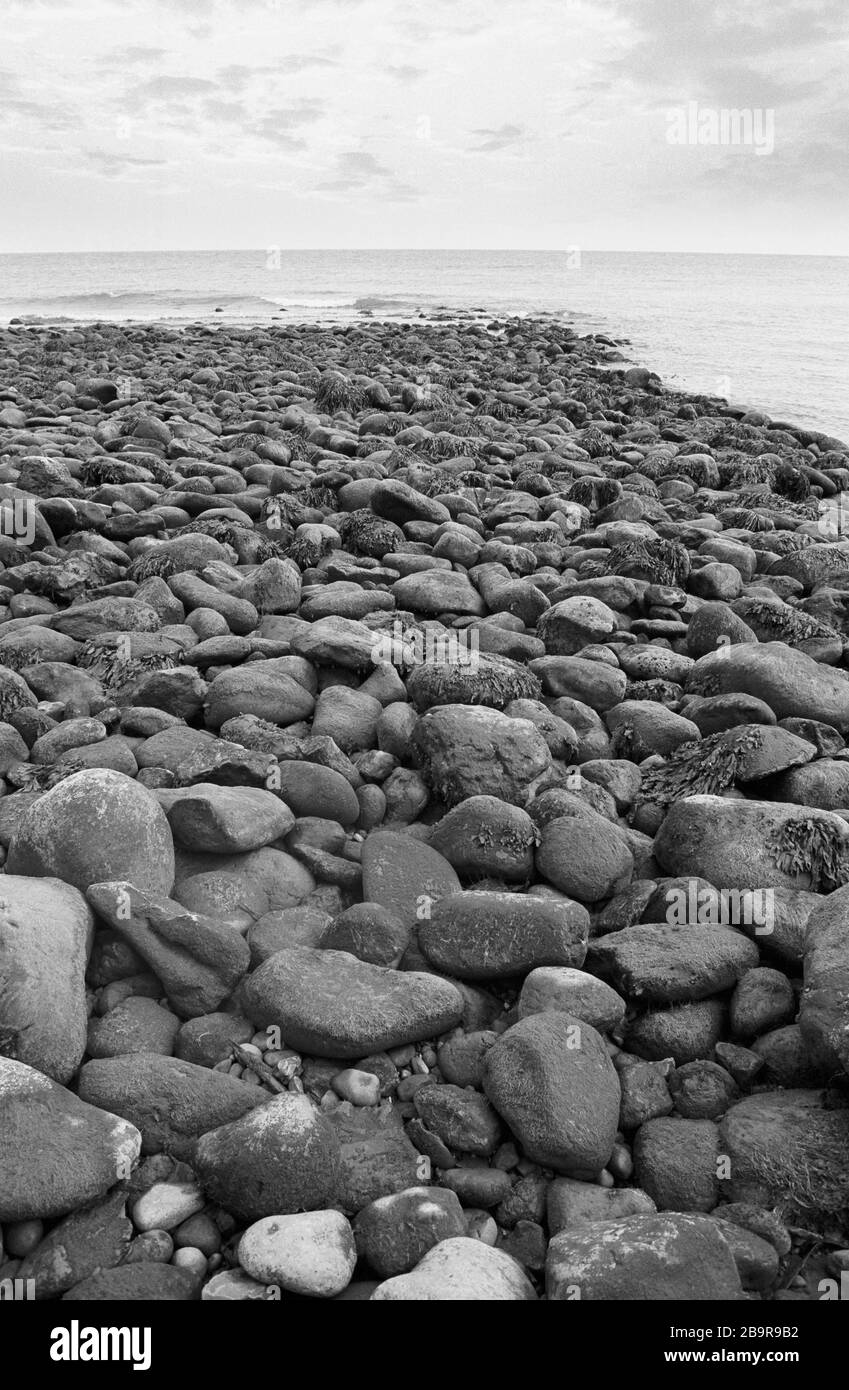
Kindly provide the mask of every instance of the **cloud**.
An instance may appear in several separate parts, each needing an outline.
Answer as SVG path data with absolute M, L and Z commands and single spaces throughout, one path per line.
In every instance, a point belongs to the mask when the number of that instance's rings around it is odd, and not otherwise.
M 419 196 L 418 191 L 398 178 L 390 168 L 382 163 L 370 152 L 358 150 L 346 150 L 337 155 L 332 176 L 315 185 L 312 191 L 325 194 L 339 194 L 372 192 L 383 200 L 393 202 L 414 200 Z
M 100 66 L 119 69 L 127 65 L 142 64 L 148 62 L 154 62 L 167 56 L 168 51 L 166 48 L 147 45 L 128 45 L 111 51 L 101 59 Z
M 125 178 L 128 172 L 164 166 L 168 161 L 162 159 L 148 158 L 126 154 L 117 155 L 105 150 L 84 150 L 82 153 L 86 161 L 94 171 L 108 178 Z
M 149 79 L 135 88 L 135 96 L 142 99 L 147 98 L 158 101 L 165 101 L 217 91 L 217 84 L 209 79 L 185 75 L 175 75 L 163 74 Z
M 393 65 L 389 64 L 381 70 L 397 80 L 403 82 L 410 82 L 415 81 L 426 75 L 427 70 L 410 64 Z
M 496 128 L 477 128 L 471 133 L 479 138 L 480 142 L 477 146 L 472 147 L 476 153 L 486 153 L 497 152 L 516 145 L 524 141 L 527 137 L 524 127 L 508 123 Z

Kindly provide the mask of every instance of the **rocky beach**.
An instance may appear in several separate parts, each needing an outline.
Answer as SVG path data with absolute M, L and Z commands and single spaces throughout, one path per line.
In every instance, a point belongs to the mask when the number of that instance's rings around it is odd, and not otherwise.
M 472 313 L 388 324 L 22 324 L 0 330 L 0 1294 L 41 1300 L 788 1301 L 838 1298 L 849 1250 L 849 443 L 717 398 L 676 393 L 603 334 L 582 337 L 555 317 L 496 319 Z

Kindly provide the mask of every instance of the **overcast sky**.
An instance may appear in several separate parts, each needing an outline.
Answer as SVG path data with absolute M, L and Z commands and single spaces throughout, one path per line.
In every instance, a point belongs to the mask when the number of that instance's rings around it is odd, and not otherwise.
M 0 0 L 0 251 L 117 250 L 284 247 L 551 248 L 849 253 L 848 0 L 161 0 Z M 752 111 L 752 144 L 672 144 L 673 112 L 690 104 L 691 122 L 729 108 Z

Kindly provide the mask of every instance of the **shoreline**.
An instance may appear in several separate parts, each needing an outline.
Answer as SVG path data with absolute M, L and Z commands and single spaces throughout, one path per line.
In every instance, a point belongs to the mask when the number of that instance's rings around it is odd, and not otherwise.
M 564 327 L 580 341 L 597 340 L 604 344 L 609 356 L 594 365 L 614 373 L 641 366 L 659 380 L 659 374 L 640 359 L 638 349 L 632 355 L 625 350 L 635 347 L 630 337 L 613 336 L 614 330 L 583 332 L 578 325 L 589 316 L 564 310 L 506 315 L 482 309 L 420 311 L 417 315 L 379 315 L 358 310 L 348 318 L 318 320 L 312 315 L 304 317 L 278 310 L 266 317 L 230 317 L 213 313 L 202 318 L 76 319 L 68 317 L 26 316 L 0 322 L 0 334 L 19 327 L 44 333 L 85 331 L 103 328 L 118 331 L 132 329 L 194 332 L 216 329 L 225 334 L 282 329 L 312 330 L 317 333 L 344 333 L 351 329 L 416 327 L 443 328 L 496 323 L 501 333 L 507 325 L 532 327 L 536 322 L 546 329 L 556 325 Z M 827 431 L 796 423 L 780 415 L 763 410 L 758 404 L 699 392 L 688 385 L 664 385 L 664 391 L 681 398 L 682 404 L 708 400 L 739 415 L 758 415 L 778 423 L 779 427 L 797 431 L 812 438 L 830 439 L 839 447 L 846 447 L 843 440 Z
M 71 1300 L 235 1301 L 301 1297 L 396 1301 L 562 1301 L 701 1300 L 818 1301 L 837 1285 L 849 1245 L 849 1015 L 845 967 L 849 946 L 849 445 L 708 396 L 670 391 L 649 368 L 609 360 L 618 344 L 545 317 L 449 323 L 249 326 L 120 324 L 0 328 L 0 940 L 9 990 L 0 977 L 0 1286 Z

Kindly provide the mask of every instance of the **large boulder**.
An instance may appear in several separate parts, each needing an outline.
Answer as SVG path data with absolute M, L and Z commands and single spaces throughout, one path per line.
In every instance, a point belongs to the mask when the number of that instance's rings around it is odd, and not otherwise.
M 758 964 L 759 953 L 756 945 L 743 933 L 720 926 L 669 925 L 665 923 L 629 926 L 594 943 L 591 958 L 592 967 L 629 1000 L 654 1003 L 684 1002 L 709 997 L 732 987 L 745 972 Z
M 460 892 L 460 880 L 451 864 L 440 852 L 409 834 L 390 831 L 375 831 L 368 836 L 362 848 L 363 894 L 364 901 L 376 903 L 397 915 L 406 925 L 411 926 L 432 910 L 432 905 L 445 897 Z
M 829 895 L 814 910 L 808 919 L 804 969 L 804 985 L 799 1016 L 799 1023 L 806 1041 L 819 1061 L 831 1070 L 843 1069 L 849 1072 L 849 885 Z
M 115 1184 L 130 1177 L 141 1150 L 141 1134 L 131 1123 L 85 1101 L 23 1063 L 0 1056 L 0 1221 L 11 1222 L 58 1217 L 104 1195 Z
M 442 1033 L 458 1023 L 463 1013 L 463 999 L 455 985 L 434 975 L 415 972 L 401 972 L 363 963 L 345 952 L 295 947 L 271 955 L 248 979 L 241 990 L 244 1009 L 258 1026 L 278 1025 L 288 1044 L 318 1057 L 357 1058 Z
M 445 897 L 433 906 L 429 918 L 420 923 L 418 936 L 420 948 L 436 968 L 458 978 L 481 980 L 511 978 L 540 966 L 581 966 L 585 957 L 590 915 L 581 905 L 564 899 L 553 900 L 504 892 L 464 892 Z
M 127 775 L 104 769 L 90 769 L 72 775 L 34 802 L 13 835 L 6 863 L 6 872 L 25 876 L 59 878 L 84 892 L 90 884 L 110 880 L 129 880 L 140 890 L 167 897 L 174 883 L 174 850 L 170 826 L 155 796 Z
M 340 1162 L 340 1143 L 330 1122 L 305 1095 L 280 1095 L 240 1118 L 204 1135 L 197 1144 L 194 1165 L 199 1180 L 208 1197 L 244 1221 L 326 1208 L 335 1202 Z
M 451 805 L 476 795 L 490 795 L 523 808 L 531 799 L 541 778 L 551 766 L 551 752 L 544 738 L 529 720 L 511 718 L 497 711 L 477 706 L 446 705 L 433 708 L 420 718 L 413 735 L 413 752 L 426 780 L 437 798 Z
M 79 890 L 54 878 L 28 878 L 6 873 L 0 881 L 0 1050 L 65 1085 L 73 1078 L 85 1052 L 87 1024 L 85 975 L 93 937 L 93 916 Z
M 592 1026 L 566 1013 L 548 1011 L 524 1018 L 503 1033 L 484 1056 L 484 1091 L 513 1133 L 530 1160 L 576 1177 L 595 1178 L 610 1159 L 618 1126 L 621 1087 L 602 1038 Z
M 410 1273 L 395 1276 L 380 1284 L 371 1296 L 371 1301 L 533 1301 L 537 1296 L 521 1265 L 507 1253 L 464 1235 L 443 1240 L 426 1253 Z
M 687 684 L 688 694 L 711 696 L 733 693 L 753 696 L 764 701 L 779 719 L 796 716 L 814 719 L 833 726 L 845 734 L 849 731 L 849 682 L 840 672 L 781 642 L 732 644 L 702 657 L 691 670 Z
M 809 1229 L 849 1208 L 849 1169 L 845 1160 L 849 1147 L 849 1111 L 845 1108 L 827 1109 L 820 1090 L 790 1089 L 762 1092 L 745 1097 L 730 1108 L 720 1125 L 719 1152 L 727 1157 L 726 1173 L 721 1175 L 723 1195 L 731 1201 L 753 1202 L 769 1209 L 779 1206 L 793 1213 Z
M 546 1286 L 548 1301 L 692 1301 L 735 1300 L 742 1297 L 741 1285 L 731 1248 L 712 1219 L 702 1215 L 644 1214 L 611 1221 L 601 1220 L 555 1235 L 549 1246 L 546 1264 Z
M 670 807 L 654 840 L 653 854 L 658 864 L 668 875 L 706 879 L 710 883 L 751 892 L 772 888 L 830 891 L 849 882 L 849 823 L 836 813 L 774 802 L 698 795 L 683 798 Z
M 182 1161 L 191 1161 L 198 1137 L 236 1119 L 269 1100 L 268 1091 L 245 1085 L 239 1078 L 173 1057 L 150 1053 L 139 1053 L 88 1061 L 80 1072 L 78 1086 L 79 1097 L 102 1110 L 129 1120 L 142 1137 L 142 1151 L 147 1154 L 167 1153 Z

